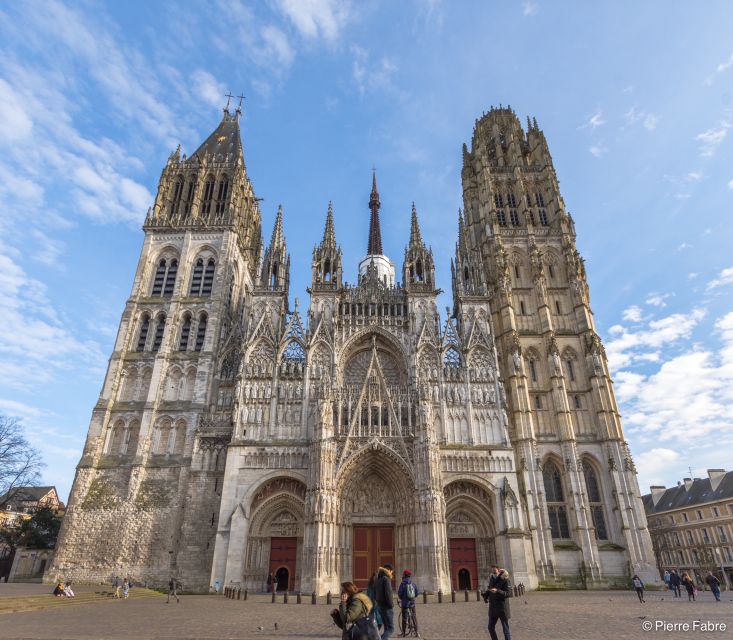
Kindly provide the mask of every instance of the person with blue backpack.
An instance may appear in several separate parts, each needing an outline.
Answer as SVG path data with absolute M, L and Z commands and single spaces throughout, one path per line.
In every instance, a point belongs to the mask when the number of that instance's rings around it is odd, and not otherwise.
M 412 582 L 412 570 L 406 569 L 403 573 L 402 581 L 398 589 L 398 595 L 402 612 L 401 621 L 401 636 L 405 637 L 408 624 L 408 616 L 412 623 L 411 627 L 417 637 L 418 629 L 416 613 L 416 600 L 419 590 L 416 584 Z

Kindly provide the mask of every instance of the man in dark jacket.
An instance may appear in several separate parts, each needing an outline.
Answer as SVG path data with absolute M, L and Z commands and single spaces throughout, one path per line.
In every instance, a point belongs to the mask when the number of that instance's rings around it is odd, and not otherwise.
M 681 597 L 681 578 L 677 571 L 673 569 L 670 574 L 670 578 L 669 581 L 670 587 L 673 591 L 675 597 L 677 598 Z
M 390 637 L 394 630 L 393 611 L 393 591 L 391 582 L 393 574 L 393 566 L 387 562 L 384 566 L 379 568 L 375 587 L 377 604 L 384 628 L 381 640 L 389 640 Z
M 508 598 L 512 597 L 512 589 L 507 571 L 492 564 L 492 572 L 487 590 L 483 593 L 484 601 L 489 603 L 489 611 L 488 628 L 491 640 L 498 640 L 495 628 L 497 622 L 501 620 L 504 638 L 506 640 L 511 640 L 511 635 L 509 626 L 510 610 Z
M 705 580 L 710 588 L 716 600 L 716 601 L 720 602 L 720 580 L 709 570 Z

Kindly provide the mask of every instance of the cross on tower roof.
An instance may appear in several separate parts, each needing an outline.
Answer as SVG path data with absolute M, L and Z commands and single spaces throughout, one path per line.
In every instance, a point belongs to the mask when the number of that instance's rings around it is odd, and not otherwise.
M 225 107 L 225 110 L 228 110 L 230 102 L 230 101 L 234 96 L 229 93 L 224 95 L 227 97 L 227 103 Z

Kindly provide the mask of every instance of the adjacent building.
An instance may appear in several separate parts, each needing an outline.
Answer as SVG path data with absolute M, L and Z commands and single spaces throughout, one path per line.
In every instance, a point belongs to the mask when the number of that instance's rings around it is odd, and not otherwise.
M 694 576 L 704 578 L 708 571 L 712 571 L 725 583 L 733 587 L 733 471 L 727 472 L 723 469 L 708 469 L 708 478 L 686 478 L 675 487 L 651 486 L 649 494 L 642 497 L 644 503 L 660 574 L 675 569 L 679 572 L 685 571 Z
M 364 586 L 371 573 L 384 562 L 411 569 L 420 585 L 430 591 L 474 588 L 485 581 L 491 563 L 501 564 L 529 588 L 626 586 L 631 571 L 653 580 L 655 563 L 632 458 L 625 442 L 602 344 L 595 330 L 583 260 L 576 249 L 574 224 L 562 200 L 545 136 L 534 121 L 525 132 L 511 108 L 493 109 L 476 123 L 471 150 L 464 146 L 464 211 L 458 212 L 456 249 L 452 265 L 453 308 L 440 315 L 433 253 L 422 235 L 416 205 L 404 208 L 411 227 L 401 265 L 383 251 L 380 218 L 383 205 L 374 174 L 364 213 L 365 255 L 358 261 L 345 260 L 337 238 L 334 208 L 328 204 L 322 235 L 312 254 L 308 307 L 304 314 L 289 296 L 291 259 L 286 245 L 284 212 L 279 208 L 268 244 L 263 241 L 259 203 L 247 174 L 239 127 L 240 112 L 226 109 L 218 127 L 190 157 L 174 151 L 162 173 L 155 202 L 144 223 L 145 238 L 134 281 L 77 471 L 55 561 L 47 576 L 99 581 L 120 572 L 160 585 L 175 574 L 188 589 L 205 589 L 216 581 L 259 590 L 274 573 L 280 589 L 333 593 L 345 579 Z M 401 214 L 387 202 L 391 217 Z

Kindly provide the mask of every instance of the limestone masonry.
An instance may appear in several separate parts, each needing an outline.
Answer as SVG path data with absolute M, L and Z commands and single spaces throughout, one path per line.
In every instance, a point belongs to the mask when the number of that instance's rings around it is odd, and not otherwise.
M 434 256 L 421 235 L 416 207 L 400 274 L 382 250 L 377 179 L 372 177 L 367 255 L 358 264 L 358 284 L 344 284 L 344 266 L 329 204 L 322 241 L 313 251 L 310 305 L 304 317 L 289 302 L 289 258 L 279 210 L 269 244 L 263 242 L 259 204 L 245 170 L 238 112 L 225 111 L 220 125 L 192 156 L 172 153 L 162 173 L 155 202 L 144 223 L 145 237 L 135 278 L 77 471 L 56 555 L 46 579 L 106 580 L 115 573 L 162 585 L 176 575 L 187 590 L 207 590 L 215 581 L 260 591 L 272 573 L 280 590 L 326 593 L 348 579 L 363 585 L 380 563 L 412 569 L 419 585 L 426 590 L 475 588 L 486 580 L 491 562 L 502 565 L 525 586 L 607 587 L 627 583 L 632 572 L 651 582 L 658 577 L 632 458 L 625 440 L 603 347 L 595 330 L 583 260 L 576 249 L 574 224 L 563 203 L 545 136 L 533 120 L 524 132 L 513 110 L 499 107 L 477 120 L 470 151 L 464 144 L 462 177 L 464 208 L 458 215 L 456 254 L 452 262 L 453 310 L 443 319 L 437 309 Z

